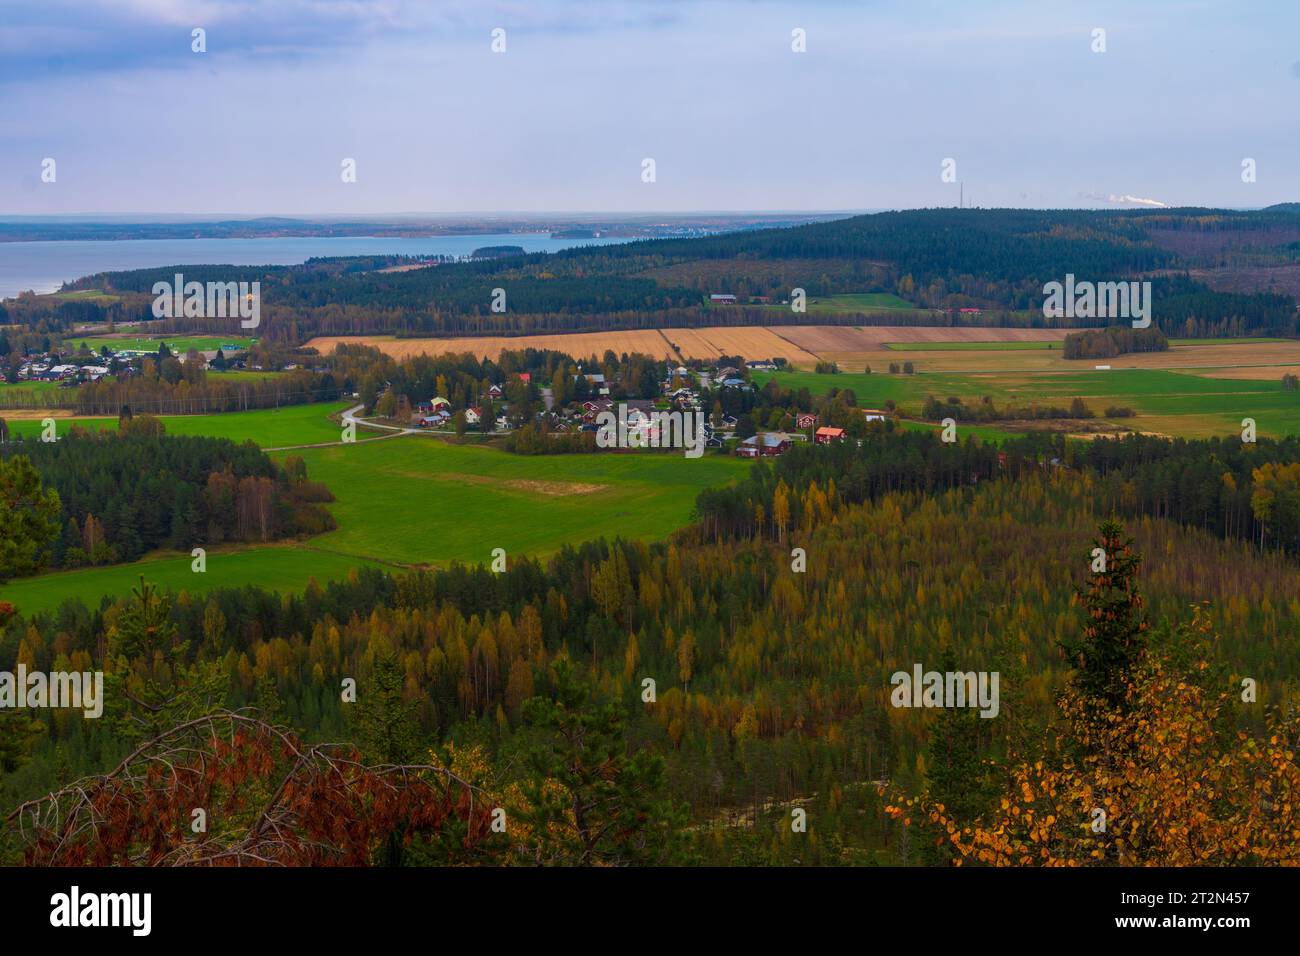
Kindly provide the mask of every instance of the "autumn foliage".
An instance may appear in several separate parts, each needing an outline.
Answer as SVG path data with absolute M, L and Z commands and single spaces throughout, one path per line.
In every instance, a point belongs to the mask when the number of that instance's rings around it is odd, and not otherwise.
M 1235 699 L 1202 654 L 1213 636 L 1199 607 L 1190 624 L 1174 629 L 1172 646 L 1150 655 L 1131 673 L 1122 702 L 1111 704 L 1071 687 L 1058 702 L 1063 727 L 1043 756 L 1011 763 L 994 810 L 975 820 L 958 820 L 947 807 L 926 797 L 895 796 L 886 809 L 892 817 L 932 833 L 937 844 L 950 844 L 955 864 L 1071 866 L 1094 865 L 1155 866 L 1300 864 L 1300 771 L 1294 756 L 1300 736 L 1300 716 L 1293 708 L 1269 714 L 1262 736 L 1233 729 L 1230 719 Z
M 490 827 L 490 804 L 474 787 L 442 768 L 419 765 L 365 765 L 351 745 L 305 744 L 294 733 L 243 713 L 222 711 L 180 725 L 143 743 L 109 773 L 86 778 L 14 810 L 7 819 L 23 840 L 25 864 L 46 866 L 179 865 L 260 865 L 351 866 L 368 864 L 381 843 L 399 828 L 405 840 L 437 831 L 454 818 L 464 843 L 480 841 Z

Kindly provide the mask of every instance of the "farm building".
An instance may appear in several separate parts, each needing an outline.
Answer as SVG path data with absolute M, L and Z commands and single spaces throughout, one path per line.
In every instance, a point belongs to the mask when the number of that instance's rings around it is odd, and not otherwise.
M 725 304 L 735 304 L 737 300 L 735 294 L 710 294 L 710 301 L 714 303 Z
M 805 429 L 817 425 L 819 418 L 815 413 L 798 413 L 796 416 L 796 427 L 800 429 Z
M 791 437 L 783 432 L 765 432 L 746 439 L 735 449 L 737 456 L 745 458 L 774 457 L 778 456 L 789 450 L 791 443 Z

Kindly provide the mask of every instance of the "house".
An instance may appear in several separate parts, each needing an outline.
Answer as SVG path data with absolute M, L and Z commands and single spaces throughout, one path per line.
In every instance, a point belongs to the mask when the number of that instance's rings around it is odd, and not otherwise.
M 526 384 L 531 384 L 531 373 L 525 372 L 515 374 L 518 379 Z
M 725 379 L 739 376 L 739 369 L 731 366 L 727 366 L 717 369 L 716 377 L 719 379 Z
M 422 428 L 438 427 L 444 424 L 448 418 L 444 415 L 440 413 L 438 414 L 428 415 L 417 417 L 413 423 L 416 427 Z
M 845 430 L 841 428 L 829 427 L 819 427 L 815 433 L 815 442 L 818 444 L 829 444 L 833 441 L 842 441 L 846 436 Z
M 109 373 L 108 367 L 87 365 L 81 368 L 81 373 L 91 381 L 96 381 Z
M 493 383 L 489 389 L 489 396 L 494 399 L 501 398 L 503 394 L 503 390 L 500 385 Z
M 796 427 L 801 430 L 816 426 L 820 417 L 814 413 L 801 412 L 796 415 Z
M 503 414 L 498 416 L 495 422 L 495 431 L 507 431 L 511 430 L 512 426 L 507 416 Z
M 724 415 L 721 419 L 721 425 L 724 430 L 734 430 L 738 424 L 738 417 L 731 415 Z
M 775 371 L 777 368 L 776 364 L 770 360 L 757 360 L 746 362 L 746 367 L 752 370 L 771 371 Z
M 464 414 L 466 423 L 470 425 L 475 425 L 480 424 L 482 416 L 482 409 L 476 406 L 470 406 L 465 409 Z
M 978 315 L 982 314 L 982 309 L 978 308 L 963 307 L 958 310 L 962 314 L 967 314 Z
M 789 450 L 791 446 L 791 439 L 789 435 L 783 432 L 765 432 L 746 439 L 735 449 L 737 456 L 746 458 L 775 457 L 780 455 Z
M 735 304 L 737 300 L 735 294 L 710 294 L 710 302 L 718 304 Z
M 749 389 L 750 385 L 742 379 L 734 377 L 725 379 L 721 383 L 723 387 L 745 389 Z
M 416 407 L 417 414 L 431 415 L 440 410 L 445 410 L 450 408 L 450 403 L 444 398 L 436 397 L 428 401 L 419 403 Z

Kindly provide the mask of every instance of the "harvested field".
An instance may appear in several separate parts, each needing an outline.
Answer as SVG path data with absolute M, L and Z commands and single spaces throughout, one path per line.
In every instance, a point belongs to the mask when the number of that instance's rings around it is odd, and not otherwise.
M 817 356 L 792 343 L 781 334 L 785 330 L 765 327 L 716 327 L 699 329 L 667 329 L 662 332 L 667 339 L 678 345 L 686 358 L 715 358 L 721 355 L 739 355 L 748 360 L 782 357 L 795 366 L 801 368 L 813 368 L 818 360 Z
M 555 334 L 509 337 L 470 337 L 399 339 L 387 336 L 317 337 L 306 343 L 324 354 L 331 352 L 338 343 L 374 346 L 396 358 L 422 354 L 434 355 L 458 352 L 471 352 L 481 357 L 496 358 L 503 350 L 528 348 L 557 350 L 578 357 L 601 355 L 608 349 L 620 354 L 638 352 L 656 357 L 714 359 L 723 354 L 762 358 L 782 357 L 799 366 L 813 367 L 818 359 L 765 327 L 714 327 L 699 329 L 633 330 L 596 333 Z
M 1067 330 L 954 327 L 905 327 L 873 326 L 853 327 L 813 325 L 783 327 L 775 330 L 783 337 L 802 348 L 819 356 L 828 352 L 846 353 L 863 351 L 878 352 L 885 351 L 885 343 L 931 342 L 986 342 L 1063 341 Z
M 1062 342 L 1067 330 L 1035 329 L 868 326 L 860 327 L 803 325 L 761 327 L 716 327 L 516 336 L 397 339 L 385 336 L 317 337 L 307 344 L 326 353 L 339 342 L 377 346 L 394 357 L 467 351 L 494 359 L 503 349 L 551 349 L 579 357 L 600 356 L 609 348 L 617 353 L 638 352 L 658 358 L 715 360 L 721 355 L 740 355 L 748 359 L 784 358 L 799 370 L 811 370 L 819 360 L 835 362 L 846 372 L 860 372 L 867 366 L 882 372 L 891 363 L 912 362 L 917 372 L 996 373 L 1090 370 L 1099 363 L 1114 368 L 1184 369 L 1225 378 L 1272 380 L 1300 365 L 1300 341 L 1223 341 L 1191 345 L 1176 345 L 1166 352 L 1139 353 L 1094 360 L 1064 360 L 1059 349 L 988 350 L 963 348 L 933 349 L 933 343 L 1010 342 Z M 909 352 L 906 343 L 922 343 L 930 347 Z
M 529 348 L 558 350 L 577 357 L 600 356 L 609 348 L 619 354 L 638 352 L 660 358 L 670 354 L 669 344 L 658 330 L 632 330 L 596 333 L 553 334 L 507 337 L 501 336 L 398 339 L 390 336 L 330 336 L 314 338 L 305 344 L 325 354 L 332 352 L 336 344 L 364 345 L 379 348 L 386 354 L 398 359 L 412 356 L 470 352 L 482 358 L 495 358 L 503 351 Z

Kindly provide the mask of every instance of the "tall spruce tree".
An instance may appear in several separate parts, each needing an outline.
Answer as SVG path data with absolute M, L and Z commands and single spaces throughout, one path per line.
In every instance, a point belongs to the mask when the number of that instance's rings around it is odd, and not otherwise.
M 1079 589 L 1078 595 L 1085 612 L 1085 621 L 1079 635 L 1062 641 L 1061 646 L 1076 668 L 1073 684 L 1086 695 L 1103 699 L 1113 706 L 1123 706 L 1128 679 L 1146 644 L 1148 625 L 1135 578 L 1141 561 L 1119 521 L 1109 520 L 1100 525 L 1100 533 L 1088 558 L 1090 573 L 1086 588 Z

